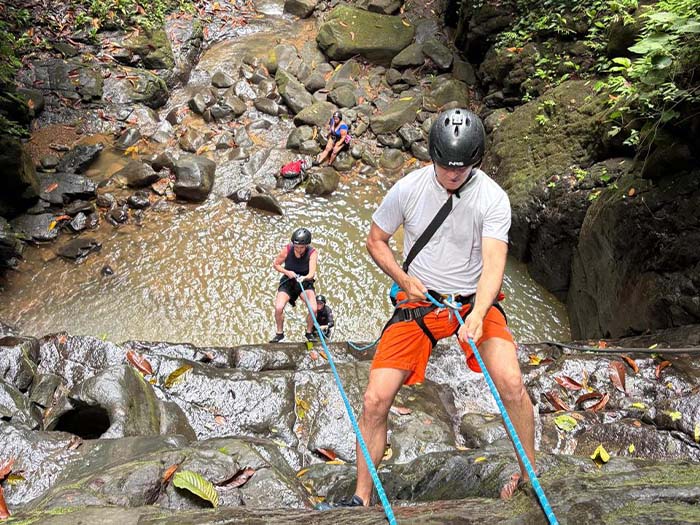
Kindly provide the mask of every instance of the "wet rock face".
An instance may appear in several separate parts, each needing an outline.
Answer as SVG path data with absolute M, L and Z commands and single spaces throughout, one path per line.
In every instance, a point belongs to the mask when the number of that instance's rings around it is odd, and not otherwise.
M 642 332 L 648 329 L 658 329 L 700 322 L 700 291 L 698 287 L 698 264 L 700 257 L 696 248 L 700 240 L 698 216 L 692 204 L 700 197 L 699 173 L 695 170 L 675 177 L 675 182 L 654 189 L 638 178 L 630 177 L 616 190 L 608 190 L 590 207 L 582 226 L 578 245 L 574 255 L 569 305 L 573 336 L 578 337 L 619 336 Z M 629 197 L 630 188 L 635 188 L 634 196 Z M 601 257 L 600 253 L 608 253 L 610 257 Z
M 174 167 L 175 176 L 174 191 L 178 197 L 187 200 L 198 202 L 204 201 L 208 196 L 212 189 L 214 181 L 216 166 L 215 162 L 202 156 L 192 155 L 183 155 L 175 162 Z
M 0 216 L 0 268 L 14 267 L 20 261 L 24 250 L 24 246 L 18 238 L 16 233 L 5 219 Z
M 18 140 L 3 134 L 0 138 L 0 163 L 3 167 L 3 190 L 0 197 L 0 216 L 7 217 L 12 217 L 25 210 L 37 200 L 40 189 L 38 180 L 31 159 Z

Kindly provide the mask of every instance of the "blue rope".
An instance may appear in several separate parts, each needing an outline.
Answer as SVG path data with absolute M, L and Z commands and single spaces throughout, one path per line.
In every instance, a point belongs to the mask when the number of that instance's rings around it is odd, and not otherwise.
M 301 279 L 297 278 L 303 298 L 318 334 L 324 349 L 342 399 L 351 422 L 363 455 L 386 515 L 390 525 L 396 525 L 397 523 L 382 484 L 379 478 L 371 457 L 361 433 L 358 423 L 355 417 L 351 406 L 344 389 L 331 354 L 325 341 L 325 338 L 314 313 L 310 306 L 308 298 Z
M 371 348 L 377 344 L 379 340 L 379 337 L 378 339 L 371 343 L 365 346 L 361 347 L 359 347 L 353 343 L 349 341 L 348 340 L 348 345 L 354 350 L 359 352 L 363 352 Z
M 482 371 L 485 379 L 502 415 L 507 430 L 524 465 L 540 504 L 550 524 L 551 525 L 559 525 L 556 518 L 524 449 L 500 396 L 473 340 L 469 337 L 468 341 Z M 445 304 L 438 303 L 434 298 L 427 294 L 427 298 L 439 308 L 450 307 L 454 312 L 458 320 L 460 325 L 465 325 L 460 313 L 461 304 L 445 302 Z

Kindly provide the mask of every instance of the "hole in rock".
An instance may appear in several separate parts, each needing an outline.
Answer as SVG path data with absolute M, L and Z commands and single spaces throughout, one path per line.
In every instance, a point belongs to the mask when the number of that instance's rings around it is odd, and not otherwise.
M 110 421 L 107 411 L 102 407 L 98 405 L 93 406 L 85 405 L 85 406 L 68 411 L 59 418 L 53 430 L 67 432 L 78 436 L 84 439 L 93 439 L 100 438 L 107 430 L 110 426 Z

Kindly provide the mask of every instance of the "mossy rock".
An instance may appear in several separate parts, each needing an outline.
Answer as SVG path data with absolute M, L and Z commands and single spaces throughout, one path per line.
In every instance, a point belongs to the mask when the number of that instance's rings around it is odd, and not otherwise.
M 410 44 L 414 36 L 415 28 L 411 23 L 400 17 L 378 14 L 345 5 L 339 5 L 330 12 L 324 24 L 320 27 L 317 37 L 317 43 L 329 59 L 336 60 L 344 60 L 356 55 L 360 55 L 372 62 L 389 65 L 393 57 Z

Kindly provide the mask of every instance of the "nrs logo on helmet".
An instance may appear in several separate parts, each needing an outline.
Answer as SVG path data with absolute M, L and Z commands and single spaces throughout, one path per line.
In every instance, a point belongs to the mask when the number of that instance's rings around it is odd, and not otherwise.
M 429 153 L 432 160 L 437 164 L 443 166 L 478 166 L 483 158 L 485 145 L 485 131 L 480 118 L 471 111 L 464 109 L 452 109 L 440 113 L 432 124 L 429 135 Z

